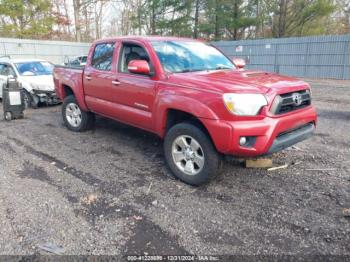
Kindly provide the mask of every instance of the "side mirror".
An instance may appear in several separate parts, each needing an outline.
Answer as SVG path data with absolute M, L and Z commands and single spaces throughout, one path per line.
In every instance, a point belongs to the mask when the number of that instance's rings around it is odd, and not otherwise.
M 233 60 L 232 60 L 235 65 L 238 69 L 243 69 L 246 65 L 246 63 L 244 59 L 240 58 L 233 58 Z
M 129 72 L 137 74 L 150 75 L 150 68 L 149 63 L 145 60 L 131 60 L 128 65 L 128 70 Z

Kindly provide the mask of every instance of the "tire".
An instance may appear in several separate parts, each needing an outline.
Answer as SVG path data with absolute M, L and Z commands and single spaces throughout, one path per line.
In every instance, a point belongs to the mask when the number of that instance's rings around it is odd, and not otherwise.
M 197 186 L 207 183 L 219 174 L 222 159 L 216 150 L 209 136 L 198 127 L 190 123 L 180 123 L 172 127 L 166 134 L 164 142 L 164 152 L 167 165 L 176 177 L 182 181 L 190 185 Z
M 62 105 L 62 114 L 63 120 L 67 128 L 72 131 L 77 132 L 83 132 L 92 129 L 94 125 L 95 121 L 95 117 L 93 113 L 84 111 L 81 109 L 74 96 L 70 95 L 65 98 Z
M 39 101 L 37 97 L 34 97 L 26 90 L 23 91 L 24 101 L 25 109 L 29 108 L 33 108 L 34 109 L 38 108 Z
M 35 95 L 33 96 L 32 97 L 32 101 L 31 106 L 33 109 L 37 109 L 39 106 L 39 98 Z
M 11 121 L 12 119 L 12 113 L 8 111 L 4 113 L 4 119 L 7 121 Z

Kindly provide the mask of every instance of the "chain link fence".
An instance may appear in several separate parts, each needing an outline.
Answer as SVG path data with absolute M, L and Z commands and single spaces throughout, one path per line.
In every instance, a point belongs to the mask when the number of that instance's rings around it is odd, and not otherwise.
M 246 40 L 236 41 L 221 41 L 212 43 L 230 57 L 237 57 L 244 58 L 247 62 L 247 68 L 274 72 L 287 75 L 302 77 L 334 79 L 350 79 L 350 35 L 343 35 L 339 36 L 331 36 L 299 37 L 276 39 Z

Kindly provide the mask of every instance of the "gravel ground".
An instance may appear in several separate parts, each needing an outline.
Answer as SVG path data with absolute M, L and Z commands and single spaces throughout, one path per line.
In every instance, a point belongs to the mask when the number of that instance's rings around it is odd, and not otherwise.
M 237 161 L 226 160 L 223 175 L 208 185 L 197 188 L 188 186 L 172 178 L 164 166 L 161 141 L 149 133 L 102 118 L 98 118 L 95 130 L 84 133 L 72 133 L 65 128 L 61 119 L 60 106 L 42 108 L 26 111 L 26 119 L 9 122 L 0 121 L 0 255 L 48 254 L 40 247 L 49 243 L 62 247 L 62 254 L 95 254 L 114 255 L 137 254 L 199 254 L 214 255 L 231 254 L 235 255 L 260 254 L 335 255 L 350 254 L 350 218 L 343 215 L 342 211 L 350 206 L 350 82 L 309 80 L 313 87 L 313 100 L 318 109 L 319 123 L 315 136 L 291 149 L 274 155 L 274 165 L 290 164 L 288 168 L 275 171 L 243 168 Z

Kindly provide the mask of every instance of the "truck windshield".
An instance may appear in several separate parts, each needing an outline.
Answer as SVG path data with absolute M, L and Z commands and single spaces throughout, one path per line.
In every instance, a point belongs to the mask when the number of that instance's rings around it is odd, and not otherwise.
M 235 68 L 234 64 L 216 48 L 201 42 L 191 41 L 153 41 L 152 45 L 165 71 L 171 73 L 179 73 L 199 71 L 214 70 L 231 69 Z
M 18 71 L 20 75 L 28 75 L 28 73 L 31 73 L 36 76 L 39 75 L 51 75 L 53 71 L 54 66 L 51 63 L 47 62 L 20 62 L 22 63 L 17 63 L 15 64 Z M 27 72 L 26 73 L 26 74 L 23 73 Z

